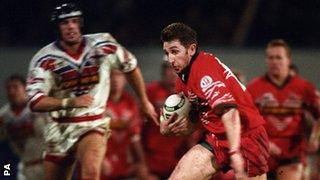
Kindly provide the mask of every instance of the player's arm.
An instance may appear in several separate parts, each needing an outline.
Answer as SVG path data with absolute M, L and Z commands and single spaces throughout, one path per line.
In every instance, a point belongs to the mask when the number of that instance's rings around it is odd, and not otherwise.
M 240 178 L 245 176 L 244 169 L 244 162 L 242 156 L 240 152 L 240 142 L 241 126 L 239 113 L 237 109 L 235 108 L 227 108 L 229 109 L 225 109 L 221 117 L 222 121 L 224 125 L 227 137 L 229 144 L 229 153 L 231 160 L 231 165 L 235 172 L 236 177 Z
M 104 34 L 105 38 L 106 38 L 107 42 L 98 46 L 96 52 L 102 56 L 109 57 L 108 62 L 110 62 L 112 67 L 119 69 L 126 74 L 126 77 L 129 83 L 134 90 L 140 100 L 142 111 L 146 117 L 146 118 L 151 119 L 158 125 L 159 125 L 157 118 L 157 114 L 153 106 L 148 99 L 144 82 L 142 74 L 140 70 L 137 66 L 137 61 L 133 54 L 127 50 L 122 46 L 118 43 L 115 40 L 110 34 Z
M 27 80 L 27 87 L 26 87 L 28 94 L 28 102 L 29 106 L 32 111 L 42 112 L 46 112 L 58 110 L 62 109 L 82 107 L 87 107 L 92 104 L 93 98 L 89 95 L 83 95 L 78 97 L 72 98 L 66 98 L 60 99 L 53 97 L 49 96 L 51 90 L 54 85 L 54 76 L 51 70 L 46 66 L 51 63 L 54 63 L 54 59 L 45 60 L 41 61 L 38 59 L 44 59 L 37 56 L 35 56 L 30 63 L 29 72 Z
M 191 122 L 189 118 L 189 117 L 178 119 L 180 120 L 177 120 L 178 116 L 177 113 L 173 113 L 168 120 L 161 120 L 160 123 L 160 131 L 162 135 L 169 136 L 185 136 L 190 135 L 198 129 L 199 125 L 199 123 L 197 122 Z M 164 118 L 162 115 L 160 118 Z
M 159 124 L 157 114 L 153 106 L 149 100 L 148 99 L 146 92 L 145 84 L 143 78 L 142 74 L 139 68 L 137 66 L 134 70 L 127 73 L 126 74 L 127 79 L 129 83 L 136 93 L 140 101 L 141 105 L 142 111 L 144 114 L 148 119 L 152 119 L 158 126 Z
M 240 139 L 241 127 L 240 118 L 238 110 L 235 108 L 230 108 L 225 110 L 221 118 L 225 128 L 227 137 L 229 142 L 229 151 L 232 152 L 239 152 L 240 143 Z

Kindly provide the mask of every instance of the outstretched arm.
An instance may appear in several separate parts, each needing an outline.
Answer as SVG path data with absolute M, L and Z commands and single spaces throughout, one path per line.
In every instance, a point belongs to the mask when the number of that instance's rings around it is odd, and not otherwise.
M 159 124 L 157 117 L 157 114 L 153 106 L 149 100 L 148 99 L 146 92 L 146 90 L 142 74 L 139 68 L 138 67 L 134 69 L 134 70 L 127 73 L 126 74 L 127 79 L 130 84 L 136 93 L 140 101 L 141 105 L 142 111 L 144 114 L 148 119 L 152 119 L 158 126 Z

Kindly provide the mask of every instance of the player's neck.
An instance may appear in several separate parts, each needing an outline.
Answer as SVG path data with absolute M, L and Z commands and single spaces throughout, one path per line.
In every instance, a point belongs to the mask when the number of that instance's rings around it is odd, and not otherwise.
M 280 75 L 276 75 L 268 74 L 268 75 L 272 82 L 279 86 L 282 86 L 285 82 L 289 75 L 289 73 L 285 73 Z
M 76 43 L 71 43 L 73 44 L 69 43 L 64 42 L 66 41 L 61 41 L 61 45 L 63 48 L 65 50 L 70 53 L 74 54 L 78 54 L 80 49 L 81 49 L 82 43 L 82 39 L 80 42 Z

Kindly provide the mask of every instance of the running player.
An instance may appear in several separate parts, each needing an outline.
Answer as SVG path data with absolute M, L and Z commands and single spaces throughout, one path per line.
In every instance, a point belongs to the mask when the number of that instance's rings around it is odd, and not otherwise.
M 96 34 L 82 35 L 81 28 L 83 26 L 82 11 L 72 3 L 67 3 L 59 6 L 54 9 L 51 19 L 57 29 L 59 38 L 43 48 L 33 57 L 30 64 L 27 89 L 28 89 L 30 108 L 34 111 L 50 112 L 52 120 L 47 126 L 46 139 L 47 145 L 45 157 L 45 163 L 46 179 L 56 179 L 67 178 L 71 177 L 72 165 L 76 159 L 80 163 L 81 175 L 81 179 L 99 179 L 101 166 L 106 150 L 106 137 L 109 136 L 109 118 L 104 117 L 105 106 L 108 98 L 110 86 L 110 70 L 115 67 L 125 73 L 129 82 L 133 87 L 136 92 L 141 103 L 141 106 L 147 118 L 152 119 L 157 123 L 156 113 L 146 94 L 143 78 L 140 70 L 137 66 L 137 60 L 131 53 L 122 46 L 108 33 L 100 33 Z
M 189 100 L 198 114 L 194 114 L 178 121 L 177 114 L 172 115 L 167 121 L 162 121 L 160 125 L 161 132 L 164 134 L 175 134 L 180 135 L 192 133 L 195 128 L 195 122 L 199 122 L 205 131 L 202 142 L 194 146 L 182 157 L 169 179 L 208 179 L 214 174 L 220 171 L 226 172 L 233 168 L 237 179 L 249 177 L 253 179 L 266 179 L 268 152 L 268 140 L 267 135 L 263 126 L 264 121 L 256 107 L 255 107 L 250 95 L 227 66 L 211 53 L 200 51 L 197 43 L 196 32 L 188 26 L 182 23 L 173 23 L 164 28 L 161 34 L 163 45 L 163 50 L 167 57 L 169 62 L 179 76 L 176 85 L 177 92 L 183 93 Z

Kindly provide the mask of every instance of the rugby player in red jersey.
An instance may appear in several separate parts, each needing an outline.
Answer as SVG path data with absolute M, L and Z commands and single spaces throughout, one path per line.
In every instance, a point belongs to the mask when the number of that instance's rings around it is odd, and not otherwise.
M 305 110 L 310 111 L 318 119 L 320 114 L 318 108 L 315 87 L 309 82 L 303 79 L 298 75 L 291 76 L 289 72 L 289 67 L 291 63 L 291 52 L 290 48 L 286 42 L 280 39 L 276 39 L 268 42 L 266 49 L 266 61 L 268 69 L 266 74 L 255 79 L 248 85 L 248 89 L 260 111 L 266 121 L 265 127 L 268 133 L 270 141 L 270 152 L 271 156 L 269 160 L 269 166 L 270 170 L 276 172 L 276 179 L 301 179 L 303 166 L 305 160 L 306 150 L 306 138 L 305 136 L 306 126 L 303 116 Z M 310 148 L 316 150 L 317 148 L 317 127 L 316 122 L 310 137 Z
M 169 179 L 208 179 L 214 174 L 221 171 L 227 172 L 228 170 L 233 169 L 237 179 L 266 179 L 266 172 L 268 171 L 267 160 L 269 156 L 268 151 L 268 137 L 263 126 L 264 121 L 258 110 L 255 106 L 250 95 L 227 66 L 220 61 L 215 55 L 205 52 L 199 50 L 196 37 L 196 32 L 188 26 L 182 23 L 174 23 L 169 25 L 162 30 L 161 37 L 163 44 L 163 50 L 167 57 L 169 62 L 179 76 L 176 85 L 177 92 L 182 93 L 186 96 L 193 105 L 192 110 L 198 113 L 188 117 L 177 121 L 177 114 L 172 115 L 169 120 L 160 122 L 160 129 L 163 134 L 183 135 L 192 133 L 196 128 L 197 122 L 205 132 L 200 143 L 192 147 L 181 159 L 172 173 Z

